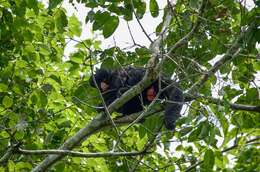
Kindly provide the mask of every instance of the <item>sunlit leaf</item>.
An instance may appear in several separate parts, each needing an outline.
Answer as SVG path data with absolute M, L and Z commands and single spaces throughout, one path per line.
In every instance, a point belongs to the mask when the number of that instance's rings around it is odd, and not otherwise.
M 82 32 L 81 27 L 81 22 L 79 22 L 79 21 L 75 15 L 71 15 L 73 16 L 69 17 L 68 25 L 69 27 L 69 34 L 72 38 L 74 35 L 79 37 L 81 34 L 81 30 Z

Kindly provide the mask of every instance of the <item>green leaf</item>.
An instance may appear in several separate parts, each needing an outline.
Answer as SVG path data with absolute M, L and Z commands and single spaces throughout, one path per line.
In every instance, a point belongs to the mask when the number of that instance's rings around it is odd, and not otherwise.
M 127 22 L 128 21 L 132 20 L 133 16 L 132 12 L 132 8 L 131 4 L 127 3 L 125 3 L 125 6 L 122 10 L 123 16 L 124 14 L 124 18 Z
M 55 170 L 60 171 L 65 171 L 65 163 L 57 163 L 59 164 L 55 165 Z
M 72 100 L 75 104 L 79 104 L 80 106 L 81 102 L 84 102 L 88 100 L 91 95 L 91 94 L 95 94 L 96 89 L 95 91 L 91 90 L 91 92 L 88 86 L 89 86 L 89 85 L 87 81 L 80 83 L 79 86 L 78 86 L 73 94 L 74 96 L 73 95 Z M 93 99 L 96 100 L 98 99 Z
M 159 14 L 159 7 L 156 0 L 150 0 L 150 7 L 149 5 L 151 15 L 153 16 L 151 17 L 157 17 Z
M 163 23 L 160 23 L 156 28 L 156 34 L 157 36 L 161 33 L 163 25 Z
M 165 61 L 164 66 L 163 64 L 163 69 L 162 69 L 165 76 L 170 77 L 171 77 L 176 67 L 176 65 L 171 59 L 167 58 Z
M 188 137 L 188 142 L 192 142 L 195 141 L 199 139 L 199 137 L 198 137 L 201 132 L 203 125 L 204 124 L 200 123 L 197 128 L 190 133 Z
M 55 24 L 56 28 L 60 33 L 64 32 L 65 29 L 64 29 L 68 24 L 67 16 L 66 15 L 64 11 L 60 9 L 59 8 L 55 14 Z
M 110 16 L 111 15 L 107 12 L 102 12 L 98 11 L 95 15 L 95 20 L 93 24 L 93 28 L 94 32 L 96 30 L 101 30 L 106 22 L 109 20 Z
M 7 1 L 1 1 L 1 7 L 2 5 L 3 9 L 7 9 L 11 7 L 10 3 Z M 1 13 L 3 11 L 0 11 L 0 15 Z M 1 14 L 0 16 L 1 18 Z
M 8 108 L 12 106 L 13 104 L 13 99 L 7 96 L 5 96 L 2 101 L 2 105 L 3 104 L 5 108 Z
M 12 89 L 16 94 L 18 94 L 22 95 L 23 93 L 23 92 L 20 87 L 22 86 L 18 85 L 14 85 Z
M 195 130 L 193 130 L 188 137 L 188 142 L 192 142 L 198 139 L 198 133 L 197 129 Z
M 82 31 L 81 26 L 81 22 L 79 22 L 79 21 L 75 15 L 71 15 L 73 16 L 69 17 L 69 23 L 68 21 L 69 25 L 69 36 L 73 37 L 75 35 L 79 37 L 80 36 Z
M 31 164 L 28 162 L 18 162 L 16 165 L 17 172 L 18 171 L 22 171 L 27 170 L 25 171 L 30 171 L 31 168 L 32 170 L 32 164 Z M 24 135 L 26 135 L 25 133 Z
M 151 53 L 149 49 L 145 48 L 136 48 L 135 51 L 139 56 L 149 56 L 150 58 Z
M 119 21 L 118 17 L 114 16 L 111 16 L 107 22 L 105 24 L 103 30 L 103 35 L 106 39 L 107 38 L 113 34 L 117 27 L 119 23 Z
M 23 139 L 23 138 L 25 135 L 24 131 L 20 130 L 21 131 L 17 131 L 15 134 L 15 139 L 19 140 Z
M 139 19 L 143 18 L 144 13 L 145 15 L 146 9 L 146 3 L 141 1 L 137 2 L 137 5 L 133 5 L 137 8 L 136 12 L 137 16 Z
M 183 149 L 183 145 L 179 145 L 176 147 L 176 151 L 182 151 Z
M 87 7 L 92 8 L 99 7 L 97 6 L 101 3 L 98 3 L 101 1 L 94 0 L 90 0 L 86 2 L 85 5 Z
M 205 152 L 204 156 L 204 160 L 203 167 L 205 171 L 208 171 L 206 172 L 212 171 L 212 170 L 214 166 L 215 161 L 215 157 L 214 152 L 210 149 L 209 149 Z
M 117 5 L 118 4 L 115 3 L 111 4 L 108 8 L 109 11 L 117 14 L 118 15 L 122 15 L 122 7 Z
M 139 130 L 139 136 L 141 139 L 145 137 L 146 133 L 147 133 L 145 128 L 141 126 L 141 128 L 140 126 L 138 132 Z

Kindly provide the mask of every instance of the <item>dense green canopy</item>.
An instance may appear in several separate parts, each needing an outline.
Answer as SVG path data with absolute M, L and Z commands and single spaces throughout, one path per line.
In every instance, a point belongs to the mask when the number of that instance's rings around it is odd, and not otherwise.
M 160 6 L 159 0 L 78 0 L 69 2 L 76 8 L 74 4 L 81 3 L 87 7 L 85 23 L 92 27 L 94 34 L 101 34 L 106 39 L 111 37 L 118 27 L 120 22 L 137 20 L 145 36 L 152 44 L 148 47 L 136 41 L 130 27 L 128 31 L 132 38 L 132 46 L 128 49 L 117 46 L 116 39 L 114 46 L 106 49 L 101 48 L 102 42 L 98 38 L 82 40 L 79 38 L 85 28 L 75 15 L 69 17 L 62 5 L 63 0 L 49 0 L 48 7 L 35 0 L 0 0 L 0 171 L 56 171 L 197 171 L 259 171 L 260 153 L 259 147 L 260 133 L 260 41 L 260 14 L 259 1 L 251 2 L 252 9 L 246 8 L 246 1 L 220 0 L 188 0 L 173 2 L 167 1 L 166 7 Z M 161 74 L 171 77 L 178 82 L 190 101 L 185 102 L 182 112 L 182 116 L 177 122 L 176 130 L 172 132 L 162 127 L 162 107 L 157 103 L 147 107 L 142 115 L 146 121 L 142 123 L 136 123 L 136 119 L 141 113 L 119 118 L 115 110 L 138 93 Z M 128 65 L 147 67 L 147 74 L 143 81 L 108 107 L 110 114 L 98 113 L 93 107 L 101 102 L 99 91 L 89 86 L 88 80 L 95 67 L 103 67 L 111 69 L 117 69 Z M 141 22 L 144 15 L 150 15 L 155 18 L 162 17 L 158 14 L 164 14 L 155 31 L 156 39 L 152 38 Z M 65 57 L 64 50 L 70 42 L 76 43 L 74 52 Z

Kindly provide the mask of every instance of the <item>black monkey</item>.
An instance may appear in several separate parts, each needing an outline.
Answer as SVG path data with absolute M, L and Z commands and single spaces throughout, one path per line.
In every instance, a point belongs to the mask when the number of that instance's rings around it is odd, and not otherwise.
M 95 79 L 97 85 L 99 90 L 100 90 L 107 106 L 111 104 L 117 97 L 117 93 L 119 88 L 123 87 L 123 83 L 121 83 L 119 79 L 116 75 L 117 74 L 109 70 L 104 69 L 100 69 L 96 71 L 95 75 L 90 77 L 89 82 L 92 87 L 96 88 L 96 86 L 94 80 Z
M 180 112 L 182 107 L 183 97 L 182 91 L 178 88 L 176 83 L 171 80 L 162 77 L 160 84 L 159 83 L 159 78 L 155 81 L 147 88 L 138 95 L 134 97 L 123 105 L 123 106 L 116 111 L 124 115 L 128 115 L 134 113 L 139 112 L 143 110 L 143 105 L 147 105 L 151 103 L 155 99 L 156 95 L 159 91 L 159 85 L 161 86 L 162 92 L 159 96 L 159 98 L 165 98 L 173 102 L 166 103 L 165 112 L 164 122 L 167 129 L 173 130 L 175 128 L 175 124 L 176 120 L 180 117 Z M 114 71 L 102 69 L 97 70 L 96 74 L 90 78 L 90 86 L 95 87 L 93 79 L 95 78 L 96 81 L 105 101 L 106 105 L 111 104 L 114 100 L 122 95 L 122 94 L 140 81 L 141 81 L 145 74 L 145 68 L 138 68 L 129 66 L 122 69 L 116 70 Z

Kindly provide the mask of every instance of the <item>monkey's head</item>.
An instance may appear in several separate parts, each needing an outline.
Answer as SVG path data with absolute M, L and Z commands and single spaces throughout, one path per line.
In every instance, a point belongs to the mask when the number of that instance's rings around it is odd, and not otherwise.
M 91 76 L 89 80 L 90 86 L 94 87 L 95 89 L 96 87 L 94 80 L 94 78 L 101 92 L 104 92 L 108 90 L 111 85 L 112 78 L 112 74 L 111 71 L 104 69 L 98 69 L 94 75 L 95 76 Z

